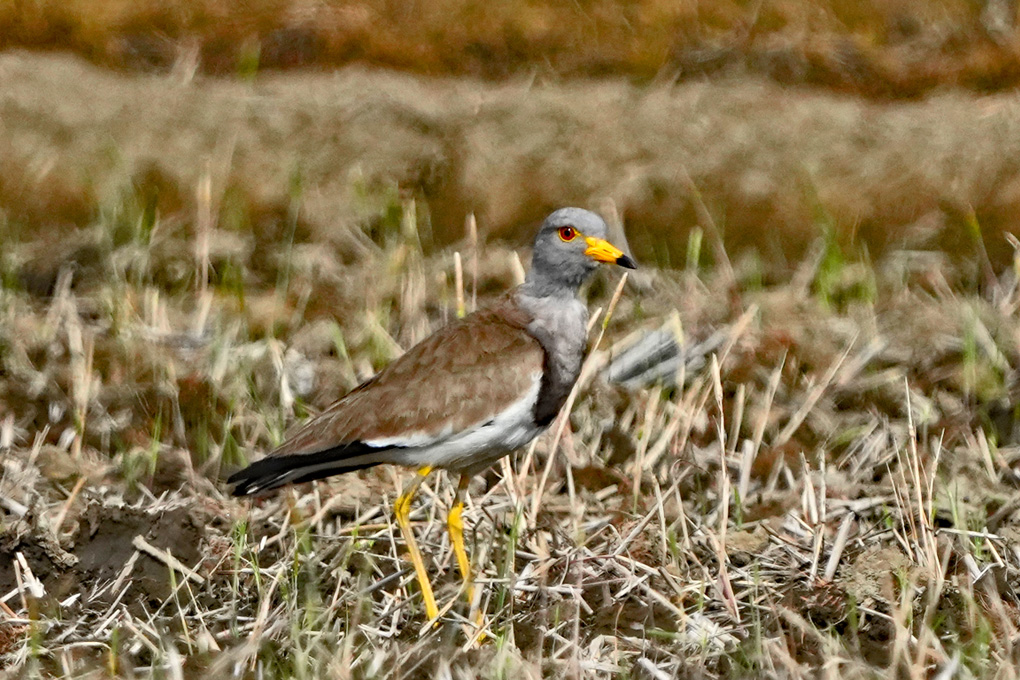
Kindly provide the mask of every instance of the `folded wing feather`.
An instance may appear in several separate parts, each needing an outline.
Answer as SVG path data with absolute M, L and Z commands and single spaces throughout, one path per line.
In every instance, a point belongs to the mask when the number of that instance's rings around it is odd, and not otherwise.
M 413 449 L 423 449 L 487 423 L 506 410 L 516 408 L 533 393 L 543 368 L 544 352 L 538 341 L 525 329 L 531 318 L 516 305 L 511 294 L 496 305 L 449 324 L 414 347 L 303 426 L 267 457 L 230 478 L 237 494 L 254 493 L 297 481 L 305 481 L 386 462 L 406 462 L 413 459 Z

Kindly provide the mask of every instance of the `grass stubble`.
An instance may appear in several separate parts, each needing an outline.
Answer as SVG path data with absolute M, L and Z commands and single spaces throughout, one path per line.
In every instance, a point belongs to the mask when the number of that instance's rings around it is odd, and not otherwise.
M 248 286 L 198 273 L 228 266 L 211 255 L 218 227 L 201 221 L 183 261 L 188 285 L 175 290 L 159 283 L 151 266 L 160 220 L 117 242 L 129 205 L 113 208 L 92 227 L 105 244 L 103 274 L 85 279 L 65 270 L 52 296 L 40 297 L 18 286 L 20 242 L 7 244 L 1 298 L 3 478 L 2 659 L 9 677 L 579 677 L 1014 677 L 1018 546 L 1013 518 L 1020 455 L 1010 401 L 1017 363 L 1018 269 L 1009 269 L 988 290 L 968 292 L 937 253 L 906 254 L 876 264 L 845 261 L 834 274 L 824 241 L 785 283 L 763 287 L 746 262 L 707 268 L 693 251 L 683 271 L 642 271 L 623 289 L 599 279 L 589 291 L 592 305 L 616 307 L 599 327 L 605 337 L 587 364 L 583 398 L 533 448 L 474 481 L 467 516 L 487 637 L 481 645 L 460 595 L 442 519 L 453 489 L 440 477 L 425 486 L 413 516 L 443 600 L 454 602 L 436 630 L 426 624 L 392 524 L 390 504 L 405 472 L 387 467 L 296 488 L 251 505 L 226 496 L 217 480 L 253 452 L 275 444 L 292 421 L 321 407 L 430 329 L 451 318 L 479 284 L 450 252 L 426 257 L 420 247 L 421 210 L 402 204 L 394 231 L 363 263 L 330 268 L 302 266 L 294 248 L 280 247 L 273 285 Z M 601 379 L 659 326 L 685 348 L 668 374 L 642 379 L 643 366 L 611 384 Z M 506 287 L 520 274 L 516 254 L 494 245 L 468 256 Z M 344 285 L 365 307 L 337 318 L 310 303 L 318 286 Z
M 1019 557 L 1015 514 L 1020 454 L 1015 407 L 1019 347 L 1020 259 L 997 272 L 985 262 L 960 261 L 934 249 L 891 250 L 878 259 L 844 249 L 820 209 L 814 246 L 782 276 L 764 275 L 761 259 L 727 251 L 710 211 L 701 204 L 682 270 L 643 268 L 620 290 L 606 277 L 587 290 L 590 306 L 608 309 L 574 409 L 531 448 L 475 480 L 466 515 L 487 639 L 479 646 L 442 522 L 453 488 L 440 476 L 423 486 L 412 515 L 442 603 L 453 602 L 437 629 L 427 625 L 390 516 L 405 471 L 384 467 L 290 490 L 252 504 L 227 497 L 219 480 L 251 455 L 278 443 L 289 425 L 328 404 L 430 331 L 520 280 L 518 254 L 478 237 L 480 223 L 450 249 L 430 249 L 431 216 L 414 198 L 385 187 L 362 188 L 361 213 L 343 242 L 361 244 L 358 258 L 344 259 L 335 243 L 301 233 L 302 190 L 298 181 L 276 221 L 251 223 L 237 198 L 199 179 L 193 216 L 165 214 L 131 191 L 110 200 L 82 230 L 90 252 L 37 286 L 38 241 L 25 229 L 5 229 L 0 264 L 0 673 L 10 677 L 692 677 L 1016 677 Z

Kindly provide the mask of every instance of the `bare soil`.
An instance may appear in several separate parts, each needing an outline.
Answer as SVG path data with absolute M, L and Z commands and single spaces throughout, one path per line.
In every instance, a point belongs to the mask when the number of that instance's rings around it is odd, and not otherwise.
M 140 535 L 151 544 L 170 553 L 185 564 L 197 564 L 203 553 L 203 541 L 209 517 L 196 517 L 191 509 L 183 507 L 155 511 L 93 502 L 87 505 L 78 519 L 75 535 L 61 545 L 54 538 L 39 531 L 19 531 L 19 526 L 5 531 L 0 548 L 0 587 L 5 593 L 17 587 L 14 565 L 16 553 L 20 552 L 55 602 L 75 593 L 83 596 L 98 584 L 115 581 L 137 550 L 132 541 Z M 172 594 L 167 565 L 145 553 L 140 553 L 130 572 L 130 587 L 124 596 L 127 603 L 159 603 Z M 116 592 L 107 596 L 111 602 Z

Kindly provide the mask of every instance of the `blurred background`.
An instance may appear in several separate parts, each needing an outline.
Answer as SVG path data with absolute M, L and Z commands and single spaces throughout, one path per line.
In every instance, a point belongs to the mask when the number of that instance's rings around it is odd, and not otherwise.
M 357 255 L 350 233 L 379 241 L 391 200 L 413 198 L 427 227 L 424 248 L 443 247 L 464 237 L 466 216 L 474 212 L 483 235 L 521 243 L 542 216 L 559 205 L 614 203 L 638 258 L 667 266 L 685 262 L 689 234 L 710 216 L 724 245 L 738 254 L 750 250 L 771 269 L 803 255 L 818 237 L 833 239 L 855 256 L 899 248 L 935 248 L 1003 263 L 1013 254 L 1000 232 L 1014 230 L 1020 209 L 1019 138 L 1013 89 L 1020 78 L 1015 4 L 1007 0 L 863 1 L 843 0 L 508 2 L 493 5 L 454 0 L 431 3 L 256 0 L 242 4 L 207 0 L 157 2 L 13 0 L 0 7 L 1 78 L 0 213 L 9 231 L 67 235 L 125 195 L 184 229 L 196 218 L 196 187 L 208 176 L 217 227 L 241 221 L 264 226 L 270 243 L 297 202 L 300 234 L 329 242 L 344 257 Z

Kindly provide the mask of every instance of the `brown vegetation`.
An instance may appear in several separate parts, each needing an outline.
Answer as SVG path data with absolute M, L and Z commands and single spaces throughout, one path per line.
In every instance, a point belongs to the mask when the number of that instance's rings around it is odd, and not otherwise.
M 259 265 L 251 248 L 223 249 L 223 235 L 178 233 L 128 199 L 106 211 L 85 233 L 93 244 L 88 265 L 63 267 L 52 290 L 32 293 L 18 284 L 34 242 L 5 240 L 0 303 L 0 592 L 10 605 L 0 612 L 0 662 L 18 677 L 446 677 L 777 677 L 922 677 L 955 668 L 981 678 L 1016 671 L 1015 643 L 1020 617 L 1016 487 L 1020 478 L 1020 422 L 1014 409 L 1020 376 L 1020 280 L 1010 272 L 978 294 L 949 259 L 936 253 L 896 252 L 875 267 L 841 261 L 830 248 L 806 259 L 788 282 L 764 287 L 754 267 L 699 269 L 638 271 L 625 289 L 595 362 L 607 361 L 662 322 L 685 338 L 685 369 L 654 383 L 587 383 L 563 431 L 474 481 L 467 519 L 489 637 L 476 650 L 442 522 L 453 488 L 439 476 L 425 486 L 413 514 L 441 602 L 457 602 L 436 629 L 423 625 L 420 603 L 389 516 L 401 473 L 385 466 L 302 487 L 251 504 L 225 495 L 221 477 L 278 440 L 286 427 L 330 401 L 455 313 L 454 257 L 420 251 L 423 221 L 405 201 L 388 244 L 345 266 L 332 256 L 332 244 L 279 242 Z M 477 287 L 482 302 L 514 283 L 513 253 L 493 245 L 479 248 L 479 280 L 469 275 L 475 251 L 465 250 L 467 295 Z M 592 307 L 607 305 L 614 281 L 600 277 L 587 292 Z
M 0 7 L 0 34 L 6 45 L 71 46 L 95 61 L 157 73 L 114 74 L 67 55 L 0 53 L 0 675 L 16 677 L 206 678 L 249 677 L 723 678 L 1016 677 L 1020 628 L 1020 255 L 1020 106 L 1014 96 L 945 92 L 918 101 L 869 101 L 744 78 L 678 83 L 672 78 L 737 63 L 787 82 L 816 82 L 867 94 L 917 94 L 944 82 L 998 88 L 1011 82 L 1012 36 L 992 33 L 977 4 L 798 2 L 531 6 L 344 5 L 232 4 L 17 2 Z M 488 300 L 515 283 L 521 267 L 515 252 L 544 212 L 568 202 L 616 213 L 643 268 L 631 277 L 592 362 L 609 364 L 651 337 L 681 338 L 684 353 L 623 384 L 598 370 L 549 437 L 474 481 L 467 519 L 488 640 L 476 646 L 441 519 L 453 492 L 441 475 L 425 485 L 412 514 L 441 602 L 457 603 L 429 628 L 389 518 L 402 471 L 380 467 L 247 503 L 226 496 L 220 479 L 454 315 L 458 298 Z M 349 68 L 334 74 L 268 74 L 246 80 L 203 77 L 201 71 L 255 73 L 255 66 L 362 61 L 444 73 L 502 75 L 530 67 L 538 76 L 492 83 Z M 558 81 L 554 74 L 600 74 L 605 69 L 657 80 L 639 87 L 624 79 Z M 607 306 L 615 281 L 602 275 L 585 291 L 592 308 Z M 463 254 L 465 290 L 457 290 L 453 249 Z M 468 215 L 477 215 L 481 239 L 464 234 Z
M 1015 86 L 1020 78 L 1020 47 L 1013 4 L 1002 0 L 893 0 L 764 0 L 760 2 L 684 0 L 477 3 L 467 0 L 409 3 L 374 0 L 351 3 L 322 0 L 261 0 L 239 3 L 222 0 L 127 1 L 123 0 L 15 0 L 0 4 L 0 49 L 14 47 L 71 50 L 108 67 L 150 70 L 195 69 L 214 74 L 252 74 L 258 69 L 364 63 L 423 73 L 499 77 L 536 71 L 571 76 L 623 74 L 644 80 L 660 77 L 670 80 L 733 70 L 762 74 L 783 83 L 805 83 L 878 97 L 913 97 L 950 84 L 985 91 Z
M 522 243 L 543 214 L 566 203 L 598 207 L 608 198 L 618 207 L 634 252 L 642 261 L 674 266 L 685 262 L 689 235 L 696 227 L 723 243 L 731 256 L 757 255 L 767 274 L 787 269 L 820 240 L 830 240 L 852 258 L 877 256 L 888 249 L 940 249 L 974 265 L 1010 263 L 1012 252 L 1006 237 L 1020 222 L 1020 106 L 1011 94 L 980 97 L 949 93 L 920 102 L 881 104 L 739 80 L 638 88 L 620 81 L 557 83 L 512 82 L 500 85 L 349 69 L 338 74 L 265 77 L 253 85 L 206 78 L 183 83 L 171 76 L 121 77 L 72 59 L 19 53 L 0 56 L 0 120 L 0 211 L 9 230 L 37 239 L 52 282 L 63 257 L 87 266 L 90 245 L 71 240 L 55 259 L 47 243 L 83 227 L 125 199 L 160 216 L 162 235 L 194 233 L 200 216 L 196 195 L 207 180 L 221 248 L 242 248 L 259 265 L 282 238 L 299 244 L 331 242 L 336 257 L 351 263 L 387 240 L 395 225 L 394 200 L 413 197 L 427 222 L 421 238 L 427 253 L 462 239 L 466 216 L 476 213 L 483 234 Z

